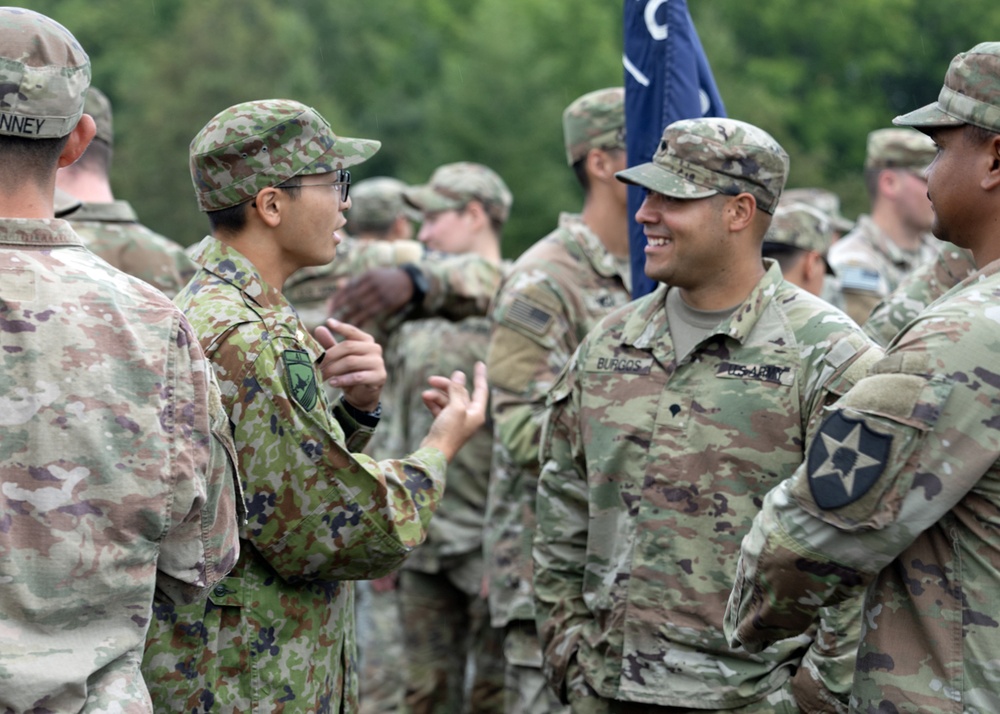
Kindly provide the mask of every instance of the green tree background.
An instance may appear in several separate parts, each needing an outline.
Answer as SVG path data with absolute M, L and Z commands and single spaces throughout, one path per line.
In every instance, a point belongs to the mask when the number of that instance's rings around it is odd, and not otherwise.
M 116 152 L 112 183 L 117 196 L 131 200 L 145 223 L 186 245 L 201 238 L 208 223 L 196 210 L 186 163 L 189 140 L 215 113 L 235 103 L 258 98 L 289 97 L 317 107 L 338 133 L 382 140 L 383 150 L 356 172 L 357 178 L 390 174 L 412 183 L 423 182 L 440 163 L 469 159 L 490 165 L 509 183 L 516 200 L 504 239 L 504 253 L 512 258 L 554 226 L 559 211 L 579 208 L 582 195 L 564 161 L 560 113 L 571 100 L 588 90 L 622 84 L 622 2 L 571 2 L 548 0 L 39 0 L 23 4 L 57 19 L 73 31 L 92 57 L 95 84 L 109 94 L 115 109 Z M 763 0 L 688 0 L 729 115 L 763 126 L 785 146 L 793 159 L 789 186 L 825 186 L 840 193 L 848 216 L 864 211 L 867 203 L 860 175 L 867 132 L 890 124 L 892 117 L 936 98 L 949 59 L 978 42 L 1000 38 L 1000 17 L 995 0 L 936 2 L 928 0 Z

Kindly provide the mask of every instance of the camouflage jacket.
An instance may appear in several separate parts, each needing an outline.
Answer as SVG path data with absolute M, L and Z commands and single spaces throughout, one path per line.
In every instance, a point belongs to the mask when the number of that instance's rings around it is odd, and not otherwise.
M 495 421 L 493 467 L 487 511 L 486 556 L 492 626 L 501 628 L 513 620 L 533 620 L 531 541 L 534 527 L 534 507 L 538 470 L 538 439 L 546 397 L 556 378 L 584 336 L 606 313 L 630 301 L 627 267 L 619 264 L 577 214 L 563 213 L 558 228 L 526 251 L 515 263 L 491 308 L 494 324 L 487 364 L 491 387 L 491 410 Z
M 919 266 L 932 260 L 940 247 L 940 242 L 929 234 L 925 235 L 919 250 L 912 252 L 905 251 L 895 244 L 869 216 L 863 215 L 858 218 L 855 229 L 833 244 L 828 253 L 828 262 L 835 272 L 843 293 L 843 299 L 848 315 L 860 325 L 864 323 L 875 304 L 894 290 L 903 278 Z
M 971 253 L 950 243 L 941 243 L 941 248 L 935 259 L 919 267 L 904 278 L 893 292 L 876 307 L 863 326 L 865 333 L 884 347 L 912 320 L 928 306 L 977 269 Z
M 93 256 L 64 220 L 0 219 L 0 387 L 0 621 L 0 711 L 148 712 L 151 705 L 138 667 L 155 597 L 183 604 L 200 599 L 232 568 L 238 555 L 234 459 L 232 443 L 211 370 L 184 316 L 159 292 Z
M 152 285 L 172 299 L 196 273 L 197 267 L 180 245 L 140 224 L 134 210 L 127 201 L 118 200 L 111 203 L 84 203 L 77 209 L 65 216 L 90 250 L 117 268 Z
M 759 656 L 730 649 L 723 634 L 723 615 L 735 573 L 740 540 L 746 534 L 766 492 L 792 474 L 804 458 L 803 441 L 817 425 L 822 408 L 854 384 L 881 353 L 843 313 L 785 281 L 774 262 L 743 304 L 678 364 L 666 318 L 666 286 L 605 318 L 585 339 L 550 394 L 551 412 L 541 439 L 543 467 L 538 488 L 534 586 L 546 674 L 558 690 L 564 688 L 567 667 L 574 659 L 589 684 L 601 697 L 670 706 L 727 709 L 757 701 L 782 685 L 800 662 L 833 693 L 846 695 L 852 676 L 859 608 L 829 613 L 826 636 L 814 640 L 815 624 L 806 635 L 779 642 Z M 808 694 L 836 708 L 832 694 L 813 684 Z
M 353 452 L 363 447 L 369 434 L 350 418 L 342 402 L 332 411 L 321 388 L 316 363 L 323 353 L 279 291 L 264 283 L 253 266 L 241 253 L 210 237 L 202 242 L 197 260 L 203 267 L 178 298 L 215 369 L 232 426 L 250 521 L 242 531 L 242 554 L 231 575 L 210 593 L 207 607 L 158 608 L 143 666 L 156 706 L 164 711 L 203 711 L 280 712 L 356 711 L 357 703 L 352 583 L 342 581 L 378 577 L 396 568 L 426 534 L 427 524 L 443 488 L 445 461 L 441 450 L 425 447 L 403 460 L 379 462 Z
M 388 416 L 387 425 L 390 434 L 387 445 L 395 453 L 408 453 L 416 448 L 429 431 L 433 418 L 420 397 L 430 375 L 449 375 L 456 369 L 471 377 L 476 360 L 485 361 L 490 323 L 486 317 L 471 317 L 457 322 L 437 318 L 407 322 L 392 336 L 386 360 L 387 370 L 392 374 L 391 385 L 392 393 L 386 401 L 395 411 Z M 465 444 L 448 466 L 445 492 L 430 524 L 426 542 L 417 548 L 402 567 L 430 573 L 444 570 L 449 557 L 481 550 L 492 445 L 492 424 L 488 419 L 486 424 Z
M 996 371 L 998 304 L 1000 300 L 1000 260 L 969 277 L 905 328 L 870 374 L 836 404 L 809 445 L 807 461 L 790 480 L 769 494 L 745 542 L 726 620 L 727 635 L 755 650 L 776 638 L 800 632 L 813 619 L 815 607 L 847 598 L 865 589 L 864 624 L 852 694 L 852 711 L 987 712 L 1000 711 L 1000 694 L 996 685 L 1000 655 L 1000 532 L 995 525 L 1000 521 L 1000 375 Z

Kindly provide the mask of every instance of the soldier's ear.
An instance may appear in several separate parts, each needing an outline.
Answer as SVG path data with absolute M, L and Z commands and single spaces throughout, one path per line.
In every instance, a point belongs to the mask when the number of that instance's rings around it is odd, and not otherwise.
M 287 209 L 287 195 L 274 187 L 266 187 L 258 192 L 250 205 L 249 210 L 265 225 L 271 228 L 277 227 L 281 223 L 282 212 Z
M 993 135 L 986 144 L 986 150 L 990 153 L 989 162 L 989 166 L 986 174 L 981 181 L 981 185 L 984 190 L 993 190 L 1000 186 L 1000 135 Z
M 83 154 L 96 134 L 96 124 L 93 118 L 88 114 L 83 114 L 77 124 L 71 132 L 58 160 L 58 167 L 63 168 L 72 164 Z
M 727 216 L 730 232 L 738 232 L 743 230 L 750 226 L 758 212 L 756 200 L 752 194 L 744 192 L 735 196 L 729 197 L 727 201 Z

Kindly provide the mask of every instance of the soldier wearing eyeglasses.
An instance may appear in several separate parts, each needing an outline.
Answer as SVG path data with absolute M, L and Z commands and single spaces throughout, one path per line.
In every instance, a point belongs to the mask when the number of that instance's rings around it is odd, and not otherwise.
M 436 417 L 418 449 L 404 458 L 378 462 L 360 453 L 378 422 L 385 371 L 380 349 L 370 336 L 351 325 L 330 321 L 310 335 L 280 290 L 288 277 L 300 268 L 334 261 L 349 201 L 350 168 L 374 155 L 380 142 L 339 137 L 314 109 L 286 99 L 239 104 L 218 114 L 195 136 L 190 148 L 190 168 L 200 208 L 207 213 L 213 231 L 195 250 L 195 260 L 204 267 L 177 297 L 216 372 L 235 441 L 237 461 L 245 488 L 248 522 L 241 532 L 242 554 L 231 575 L 212 591 L 207 606 L 156 609 L 143 665 L 156 709 L 164 711 L 357 711 L 352 580 L 378 577 L 395 569 L 426 536 L 429 519 L 442 494 L 446 464 L 485 419 L 485 370 L 478 365 L 471 399 L 461 373 L 433 379 L 424 401 Z M 342 389 L 343 397 L 332 405 L 319 385 L 323 379 Z

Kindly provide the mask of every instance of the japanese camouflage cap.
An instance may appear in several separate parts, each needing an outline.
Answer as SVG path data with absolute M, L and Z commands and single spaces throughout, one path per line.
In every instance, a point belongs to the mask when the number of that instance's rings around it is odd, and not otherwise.
M 70 32 L 54 20 L 33 11 L 15 7 L 1 7 L 0 12 L 0 135 L 38 139 L 64 137 L 73 130 L 83 113 L 84 96 L 91 79 L 91 69 L 88 55 Z
M 378 141 L 338 137 L 323 117 L 312 108 L 292 100 L 274 99 L 247 102 L 233 106 L 217 114 L 192 140 L 189 153 L 190 170 L 200 210 L 213 211 L 231 207 L 250 200 L 263 188 L 277 185 L 297 175 L 327 173 L 361 163 L 376 153 L 382 144 Z
M 904 169 L 923 173 L 936 156 L 936 148 L 932 140 L 925 134 L 906 128 L 887 128 L 873 131 L 868 134 L 865 164 L 865 169 Z
M 590 149 L 625 149 L 624 88 L 616 87 L 594 91 L 584 95 L 573 101 L 563 112 L 563 125 L 567 162 L 571 166 L 584 157 Z
M 492 219 L 502 222 L 507 221 L 512 203 L 512 194 L 500 176 L 484 165 L 470 162 L 459 162 L 439 166 L 427 184 L 408 188 L 403 195 L 406 202 L 421 212 L 428 213 L 463 209 L 471 200 L 478 200 Z
M 825 257 L 833 241 L 832 227 L 828 218 L 823 212 L 804 203 L 787 202 L 783 199 L 775 210 L 771 224 L 764 238 L 765 242 L 783 245 L 807 251 L 814 251 Z M 834 274 L 828 263 L 826 269 L 827 273 Z
M 616 177 L 623 182 L 638 185 L 654 192 L 681 199 L 705 198 L 716 194 L 735 195 L 745 191 L 755 197 L 759 209 L 772 215 L 785 183 L 789 167 L 789 157 L 775 139 L 762 129 L 741 121 L 725 118 L 696 118 L 677 121 L 667 126 L 651 162 L 638 165 L 617 173 Z
M 107 96 L 100 90 L 92 86 L 87 90 L 84 106 L 84 112 L 92 116 L 96 124 L 96 139 L 104 141 L 108 146 L 113 146 L 113 127 L 111 103 Z
M 412 220 L 419 220 L 419 216 L 403 199 L 403 192 L 409 187 L 403 181 L 389 177 L 373 177 L 359 182 L 351 187 L 352 206 L 346 215 L 348 231 L 352 233 L 363 230 L 387 229 L 401 214 Z
M 855 223 L 840 213 L 840 197 L 835 193 L 823 188 L 795 188 L 785 190 L 782 194 L 782 203 L 803 203 L 818 210 L 826 216 L 833 230 L 845 233 L 853 229 Z
M 984 42 L 954 57 L 949 66 L 937 101 L 904 115 L 898 116 L 893 120 L 893 124 L 921 129 L 958 126 L 969 123 L 994 132 L 1000 132 L 1000 42 Z

